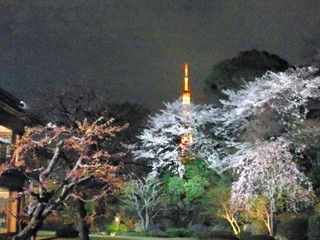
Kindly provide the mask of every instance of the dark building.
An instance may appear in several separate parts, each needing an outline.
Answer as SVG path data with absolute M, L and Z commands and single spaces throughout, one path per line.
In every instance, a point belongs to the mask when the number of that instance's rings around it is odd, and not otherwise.
M 12 151 L 11 146 L 23 133 L 25 125 L 31 125 L 33 121 L 27 114 L 25 103 L 20 100 L 1 88 L 0 89 L 0 164 L 10 158 Z M 0 175 L 0 233 L 9 233 L 17 231 L 18 225 L 19 208 L 21 203 L 17 197 L 17 193 L 22 188 L 24 180 L 23 177 L 16 172 L 5 172 Z

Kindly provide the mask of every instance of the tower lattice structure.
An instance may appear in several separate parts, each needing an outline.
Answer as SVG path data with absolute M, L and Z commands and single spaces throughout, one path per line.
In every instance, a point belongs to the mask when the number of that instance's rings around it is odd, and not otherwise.
M 189 71 L 188 67 L 189 67 L 187 63 L 185 63 L 184 66 L 184 78 L 183 85 L 182 100 L 183 110 L 182 108 L 184 119 L 186 129 L 190 126 L 189 123 L 189 111 L 188 106 L 190 105 L 191 99 L 191 95 L 189 85 Z M 184 159 L 183 162 L 185 162 L 185 158 L 188 152 L 188 146 L 192 141 L 192 134 L 187 132 L 182 137 L 181 135 L 180 145 L 179 143 L 180 149 L 180 156 Z

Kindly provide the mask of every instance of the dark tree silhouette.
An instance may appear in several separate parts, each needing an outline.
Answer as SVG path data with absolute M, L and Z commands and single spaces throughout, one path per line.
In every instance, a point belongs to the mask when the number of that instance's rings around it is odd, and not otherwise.
M 265 51 L 259 51 L 255 49 L 240 52 L 237 56 L 231 59 L 226 59 L 215 65 L 212 69 L 210 74 L 205 81 L 205 92 L 213 96 L 214 101 L 225 97 L 223 93 L 220 92 L 224 89 L 228 89 L 237 90 L 243 85 L 244 81 L 253 81 L 257 77 L 261 77 L 265 72 L 269 70 L 275 72 L 279 72 L 284 71 L 291 66 L 287 61 L 274 54 L 271 54 Z

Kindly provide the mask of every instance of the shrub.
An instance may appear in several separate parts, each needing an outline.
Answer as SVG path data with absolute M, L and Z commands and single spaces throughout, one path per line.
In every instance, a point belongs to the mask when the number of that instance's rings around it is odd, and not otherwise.
M 72 224 L 68 224 L 66 225 L 65 225 L 56 230 L 56 236 L 60 238 L 75 238 L 79 236 L 79 232 L 77 231 L 75 226 Z
M 119 231 L 122 232 L 127 232 L 128 231 L 128 227 L 124 224 L 122 222 L 119 226 Z
M 42 225 L 41 230 L 54 231 L 56 231 L 64 226 L 65 224 L 62 223 L 59 219 L 53 218 L 49 218 L 45 220 L 44 221 Z
M 244 240 L 274 240 L 276 239 L 272 237 L 267 235 L 253 235 L 248 237 Z
M 320 215 L 315 215 L 310 217 L 309 217 L 308 221 L 308 225 L 307 234 L 309 240 L 319 240 L 320 238 Z
M 244 232 L 241 232 L 240 236 L 240 240 L 273 240 L 276 239 L 272 237 L 267 235 L 252 235 L 252 233 L 247 231 L 242 231 Z
M 108 225 L 106 231 L 108 234 L 112 232 L 127 232 L 128 230 L 127 226 L 125 224 L 121 223 L 120 224 L 118 223 L 112 222 L 112 223 Z
M 130 237 L 132 236 L 137 237 L 141 237 L 142 235 L 143 237 L 142 232 L 130 231 L 126 231 L 128 232 L 123 232 L 117 233 L 117 236 L 124 236 L 124 237 L 126 236 Z
M 278 229 L 278 234 L 288 239 L 303 240 L 308 240 L 307 234 L 308 220 L 303 218 L 296 218 L 294 219 L 289 219 L 279 224 Z
M 252 235 L 253 234 L 249 231 L 241 231 L 240 235 L 240 239 L 243 240 L 249 240 Z
M 224 231 L 220 231 L 216 230 L 217 231 L 208 232 L 200 234 L 198 234 L 198 237 L 201 239 L 207 240 L 208 239 L 221 239 L 234 240 L 238 240 L 238 238 L 233 235 L 232 234 L 232 233 Z
M 94 217 L 92 226 L 93 228 L 94 226 L 93 231 L 104 231 L 107 227 L 107 223 L 109 222 L 106 216 L 102 215 Z
M 141 234 L 141 236 L 154 237 L 169 237 L 167 233 L 162 231 L 151 231 L 145 230 L 147 231 L 142 231 Z
M 191 229 L 185 228 L 169 228 L 171 229 L 167 229 L 166 232 L 167 233 L 169 237 L 189 237 L 193 235 L 193 231 Z

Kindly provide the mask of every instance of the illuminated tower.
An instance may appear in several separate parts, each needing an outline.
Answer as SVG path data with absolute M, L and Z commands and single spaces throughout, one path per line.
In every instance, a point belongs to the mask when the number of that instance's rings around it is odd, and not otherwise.
M 190 105 L 190 101 L 191 95 L 189 88 L 188 68 L 188 64 L 186 62 L 184 65 L 184 80 L 183 87 L 182 100 L 182 104 L 184 105 L 183 109 L 182 109 L 185 120 L 185 126 L 189 128 L 189 119 L 188 121 L 189 116 L 189 112 L 188 105 Z M 188 146 L 192 141 L 192 134 L 190 133 L 186 133 L 181 137 L 180 144 L 180 156 L 181 156 L 180 160 L 184 163 L 185 163 L 189 160 L 190 160 L 188 156 Z
M 190 99 L 191 95 L 189 90 L 189 86 L 188 69 L 188 65 L 186 62 L 184 65 L 184 83 L 183 87 L 182 102 L 185 105 L 189 105 L 190 103 Z

